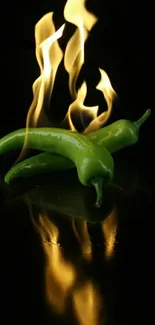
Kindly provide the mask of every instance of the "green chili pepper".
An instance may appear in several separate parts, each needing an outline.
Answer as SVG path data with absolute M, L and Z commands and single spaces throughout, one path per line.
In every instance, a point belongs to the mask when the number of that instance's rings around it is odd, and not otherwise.
M 144 114 L 139 120 L 134 122 L 127 120 L 118 120 L 112 124 L 98 130 L 87 135 L 86 135 L 90 140 L 98 145 L 107 149 L 111 153 L 115 152 L 125 147 L 132 145 L 138 141 L 139 133 L 140 126 L 144 123 L 149 116 L 151 111 L 148 109 Z M 43 173 L 48 172 L 67 169 L 74 168 L 73 162 L 65 157 L 58 155 L 53 154 L 45 152 L 24 160 L 11 168 L 8 172 L 5 177 L 5 182 L 8 183 L 14 179 L 21 177 L 27 177 Z
M 69 131 L 63 129 L 47 128 L 33 128 L 28 130 L 28 136 L 27 147 L 29 148 L 42 150 L 59 154 L 70 159 L 75 165 L 77 169 L 78 177 L 80 181 L 83 185 L 90 186 L 94 186 L 96 190 L 97 196 L 97 200 L 96 204 L 100 206 L 102 199 L 102 187 L 103 183 L 109 182 L 113 177 L 114 170 L 114 166 L 113 159 L 111 155 L 105 148 L 101 148 L 93 143 L 87 138 L 82 134 Z M 24 143 L 25 137 L 25 129 L 20 129 L 22 130 L 15 131 L 0 140 L 0 154 L 3 154 L 14 149 L 22 147 Z

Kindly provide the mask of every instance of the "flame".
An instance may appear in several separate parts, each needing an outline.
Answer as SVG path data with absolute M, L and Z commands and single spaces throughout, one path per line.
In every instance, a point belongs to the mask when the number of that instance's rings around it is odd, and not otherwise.
M 96 116 L 89 125 L 84 131 L 83 133 L 85 134 L 89 133 L 98 129 L 105 124 L 108 120 L 111 114 L 113 102 L 117 95 L 112 86 L 109 78 L 107 74 L 104 70 L 99 68 L 99 69 L 101 76 L 100 82 L 98 84 L 96 88 L 96 89 L 101 91 L 102 92 L 107 104 L 107 111 L 101 113 L 98 117 L 96 113 Z
M 88 11 L 85 6 L 86 0 L 80 0 L 76 1 L 72 0 L 68 0 L 64 8 L 64 19 L 68 22 L 74 25 L 76 29 L 74 33 L 68 42 L 64 54 L 58 44 L 58 40 L 63 34 L 65 23 L 56 31 L 53 19 L 53 12 L 48 13 L 42 17 L 36 25 L 35 30 L 36 57 L 40 70 L 40 75 L 33 84 L 33 100 L 27 115 L 26 126 L 27 130 L 31 126 L 44 125 L 43 117 L 46 122 L 46 126 L 52 123 L 48 120 L 43 109 L 46 103 L 48 106 L 51 97 L 58 68 L 63 58 L 64 58 L 64 66 L 69 76 L 69 87 L 73 100 L 73 101 L 69 107 L 65 119 L 69 121 L 69 126 L 72 131 L 76 131 L 74 124 L 71 117 L 72 113 L 78 110 L 84 129 L 83 133 L 85 134 L 94 131 L 106 123 L 111 113 L 113 100 L 116 94 L 105 71 L 101 69 L 99 69 L 102 78 L 96 88 L 102 92 L 107 103 L 107 111 L 98 116 L 98 106 L 87 107 L 83 104 L 87 95 L 87 85 L 85 80 L 79 90 L 76 90 L 76 84 L 79 74 L 84 63 L 84 46 L 91 30 L 98 20 L 96 16 Z M 90 124 L 86 128 L 85 124 L 83 112 L 87 112 L 87 114 L 91 120 Z M 26 135 L 23 149 L 18 160 L 19 161 L 26 147 L 27 139 L 27 132 Z
M 83 220 L 79 220 L 79 223 L 77 220 L 73 219 L 72 221 L 72 225 L 74 233 L 76 237 L 80 244 L 83 257 L 88 260 L 91 260 L 92 258 L 92 246 L 89 233 L 88 231 L 88 227 L 87 222 Z
M 63 256 L 61 248 L 58 242 L 59 238 L 59 231 L 52 221 L 48 219 L 48 217 L 44 215 L 40 215 L 39 222 L 39 228 L 43 246 L 46 257 L 45 280 L 45 287 L 46 295 L 49 305 L 55 308 L 55 309 L 59 314 L 63 314 L 65 310 L 66 306 L 67 298 L 71 289 L 72 288 L 76 278 L 76 274 L 74 266 L 70 263 L 66 262 Z
M 101 301 L 100 296 L 98 291 L 95 287 L 92 282 L 88 281 L 83 284 L 83 286 L 74 291 L 73 296 L 74 307 L 76 312 L 77 317 L 80 325 L 98 325 L 99 323 L 99 318 L 101 306 Z
M 77 96 L 76 87 L 76 82 L 82 66 L 84 62 L 84 46 L 85 42 L 88 37 L 90 31 L 94 25 L 97 21 L 97 18 L 85 8 L 85 4 L 86 0 L 77 0 L 79 1 L 72 0 L 68 0 L 65 6 L 64 11 L 64 17 L 67 21 L 71 23 L 77 27 L 75 32 L 69 41 L 67 45 L 64 58 L 64 62 L 65 68 L 69 75 L 69 89 L 74 100 Z
M 77 97 L 74 102 L 70 105 L 66 116 L 68 119 L 70 127 L 72 131 L 76 131 L 76 130 L 71 118 L 71 114 L 75 111 L 79 110 L 81 114 L 80 114 L 83 125 L 84 125 L 84 121 L 82 119 L 82 114 L 84 111 L 88 112 L 88 113 L 92 120 L 88 126 L 88 127 L 84 129 L 83 134 L 87 134 L 94 131 L 98 129 L 105 124 L 108 120 L 111 114 L 112 109 L 113 101 L 117 96 L 117 95 L 112 86 L 109 78 L 105 71 L 101 69 L 99 69 L 101 76 L 100 82 L 98 84 L 96 88 L 96 89 L 101 90 L 103 94 L 107 104 L 107 111 L 104 112 L 97 116 L 98 112 L 99 106 L 96 106 L 88 107 L 83 104 L 87 94 L 87 87 L 86 82 L 83 82 L 83 83 L 79 90 L 77 94 Z
M 65 25 L 64 23 L 56 32 L 53 20 L 53 11 L 43 16 L 40 20 L 35 27 L 36 52 L 36 56 L 40 69 L 40 75 L 38 79 L 34 82 L 33 86 L 33 90 L 34 98 L 29 110 L 27 118 L 27 127 L 29 126 L 32 119 L 32 125 L 36 125 L 42 108 L 43 108 L 45 98 L 48 96 L 48 100 L 50 99 L 52 92 L 54 84 L 57 71 L 60 63 L 63 57 L 63 53 L 58 44 L 57 40 L 62 36 Z
M 78 91 L 76 100 L 70 105 L 67 113 L 66 117 L 68 120 L 70 128 L 72 131 L 76 131 L 76 129 L 72 121 L 71 114 L 72 113 L 78 109 L 80 112 L 81 121 L 84 126 L 84 122 L 82 117 L 82 113 L 85 111 L 89 113 L 90 116 L 91 114 L 92 119 L 96 117 L 97 116 L 98 106 L 90 107 L 88 107 L 83 104 L 87 93 L 87 87 L 86 82 L 83 82 L 83 83 L 79 90 Z
M 106 123 L 111 113 L 113 100 L 116 95 L 115 91 L 113 89 L 107 74 L 103 69 L 99 69 L 101 75 L 101 79 L 99 83 L 96 88 L 102 92 L 106 101 L 107 105 L 107 111 L 97 116 L 99 106 L 87 107 L 83 104 L 87 94 L 87 86 L 85 81 L 77 93 L 76 88 L 76 82 L 78 78 L 81 68 L 84 63 L 84 45 L 89 35 L 89 33 L 97 21 L 97 18 L 91 13 L 89 13 L 85 7 L 86 0 L 80 0 L 75 2 L 74 0 L 68 0 L 65 7 L 64 12 L 64 16 L 67 21 L 78 27 L 75 32 L 69 41 L 67 45 L 64 58 L 64 62 L 65 68 L 69 75 L 69 86 L 70 92 L 74 100 L 72 104 L 69 107 L 66 117 L 68 119 L 69 125 L 72 131 L 76 131 L 76 130 L 71 118 L 71 112 L 79 110 L 82 123 L 85 128 L 84 122 L 82 119 L 82 112 L 87 111 L 92 120 L 88 127 L 85 129 L 83 133 L 86 134 L 95 130 L 99 128 Z
M 73 99 L 74 99 L 73 103 L 69 106 L 68 111 L 66 115 L 66 119 L 68 120 L 71 131 L 77 131 L 73 123 L 71 117 L 71 113 L 78 110 L 80 111 L 81 121 L 82 117 L 81 112 L 89 110 L 89 113 L 91 113 L 92 119 L 97 115 L 98 106 L 88 108 L 88 107 L 84 106 L 84 101 L 86 97 L 87 93 L 87 86 L 85 81 L 77 92 L 76 89 L 76 82 L 78 78 L 81 68 L 84 63 L 84 45 L 89 35 L 89 33 L 92 28 L 97 21 L 97 18 L 85 8 L 85 4 L 86 0 L 72 1 L 74 0 L 68 0 L 64 9 L 64 16 L 67 21 L 73 24 L 77 27 L 75 32 L 67 44 L 65 53 L 64 58 L 64 64 L 65 68 L 69 75 L 69 89 Z
M 116 240 L 117 228 L 117 212 L 115 207 L 112 212 L 109 215 L 102 223 L 102 231 L 104 235 L 105 241 L 105 253 L 106 257 L 112 257 L 112 256 L 114 252 L 114 248 Z

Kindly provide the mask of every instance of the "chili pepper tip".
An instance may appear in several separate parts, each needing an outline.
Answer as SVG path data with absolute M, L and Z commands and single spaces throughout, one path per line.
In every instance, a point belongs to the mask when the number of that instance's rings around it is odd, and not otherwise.
M 149 109 L 148 108 L 145 112 L 135 123 L 138 128 L 145 122 L 150 115 L 151 114 L 151 110 Z
M 96 179 L 92 181 L 92 184 L 95 188 L 97 196 L 95 205 L 96 207 L 100 207 L 102 203 L 103 197 L 103 179 L 99 178 L 100 179 Z

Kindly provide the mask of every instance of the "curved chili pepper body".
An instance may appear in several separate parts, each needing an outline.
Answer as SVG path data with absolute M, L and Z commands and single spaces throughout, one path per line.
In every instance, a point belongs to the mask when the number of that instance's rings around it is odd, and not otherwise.
M 150 110 L 146 110 L 143 116 L 136 122 L 132 122 L 128 120 L 120 120 L 112 124 L 86 135 L 90 140 L 98 145 L 107 149 L 111 153 L 115 152 L 127 146 L 130 146 L 138 141 L 139 131 L 140 127 L 148 117 L 150 114 Z M 75 167 L 74 163 L 66 157 L 46 152 L 42 153 L 24 160 L 19 163 L 11 168 L 8 172 L 5 177 L 5 182 L 10 183 L 14 179 L 21 177 L 27 177 L 47 172 L 69 169 Z M 19 147 L 21 148 L 24 142 L 21 142 Z M 21 131 L 17 131 L 19 135 Z M 7 139 L 5 143 L 7 144 Z M 1 148 L 0 151 L 1 154 Z M 4 138 L 0 142 L 1 142 Z
M 67 170 L 73 168 L 75 168 L 75 164 L 69 159 L 66 157 L 57 154 L 53 154 L 49 152 L 45 152 L 41 153 L 26 159 L 13 166 L 7 173 L 4 180 L 8 184 L 13 180 L 19 177 L 25 178 L 36 175 L 41 174 L 57 171 Z
M 101 199 L 102 195 L 102 182 L 108 183 L 113 177 L 114 170 L 114 166 L 113 159 L 110 153 L 104 148 L 101 149 L 100 147 L 94 144 L 87 138 L 82 134 L 69 131 L 63 129 L 51 128 L 33 128 L 28 130 L 27 137 L 27 147 L 29 148 L 41 150 L 58 154 L 68 158 L 74 163 L 77 169 L 78 177 L 80 181 L 83 185 L 90 186 L 94 186 L 96 190 L 97 196 L 97 204 L 101 205 L 100 204 Z M 23 146 L 25 138 L 25 129 L 21 129 L 10 134 L 6 136 L 0 140 L 0 154 L 3 154 L 13 149 L 17 149 Z

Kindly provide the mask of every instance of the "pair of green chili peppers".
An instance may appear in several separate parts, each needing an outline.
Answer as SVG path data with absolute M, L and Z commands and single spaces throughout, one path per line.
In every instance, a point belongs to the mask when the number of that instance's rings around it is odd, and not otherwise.
M 96 205 L 100 207 L 102 200 L 102 186 L 112 181 L 114 174 L 114 162 L 111 154 L 123 148 L 131 145 L 137 142 L 139 137 L 139 129 L 149 116 L 151 111 L 148 109 L 138 121 L 122 120 L 117 121 L 112 124 L 91 133 L 85 136 L 79 133 L 57 128 L 30 128 L 27 132 L 27 147 L 33 149 L 44 151 L 43 153 L 37 155 L 22 161 L 11 168 L 5 176 L 5 182 L 9 184 L 14 179 L 20 177 L 27 177 L 47 172 L 70 169 L 76 166 L 79 180 L 84 186 L 94 186 L 96 190 L 97 196 Z M 0 155 L 1 155 L 13 150 L 20 149 L 23 147 L 26 133 L 26 129 L 22 129 L 13 132 L 7 135 L 0 140 Z

